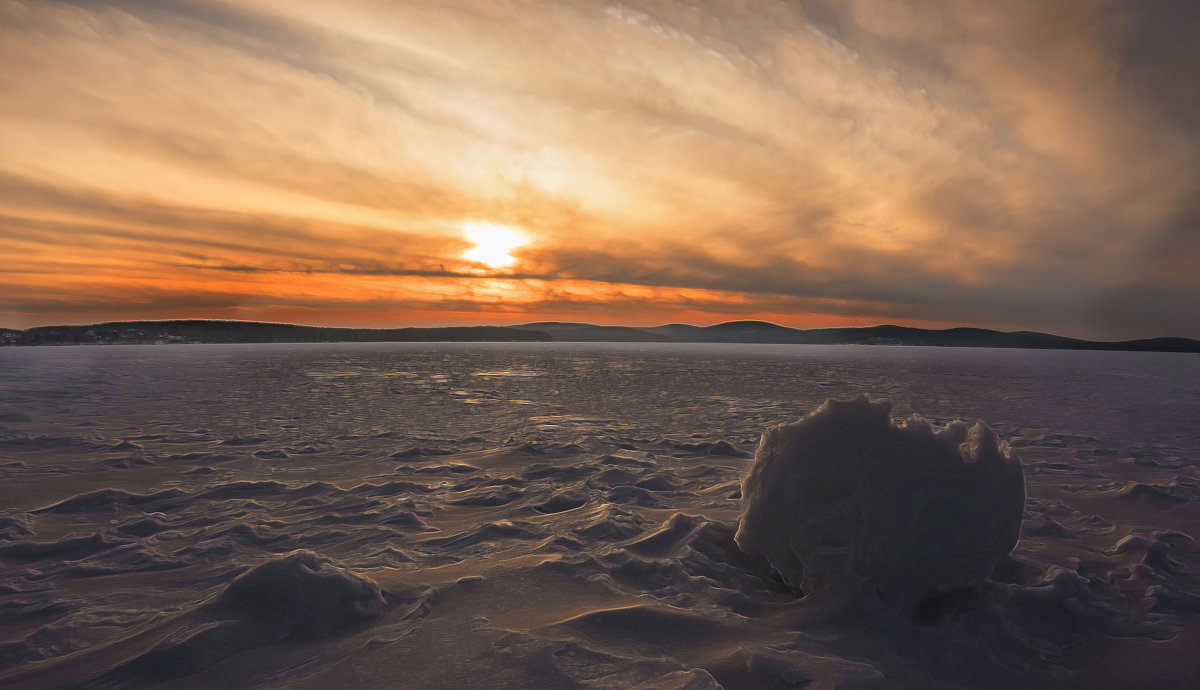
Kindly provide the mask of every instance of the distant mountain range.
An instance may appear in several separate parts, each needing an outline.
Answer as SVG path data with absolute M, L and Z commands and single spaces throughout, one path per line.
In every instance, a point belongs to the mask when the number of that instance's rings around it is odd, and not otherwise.
M 1006 332 L 984 329 L 963 327 L 940 330 L 932 330 L 890 325 L 850 328 L 796 329 L 760 321 L 735 321 L 704 327 L 680 324 L 643 328 L 558 322 L 537 322 L 518 325 L 511 328 L 549 334 L 554 341 L 589 342 L 684 342 L 709 343 L 848 344 L 1049 349 L 1200 352 L 1200 341 L 1184 338 L 1160 338 L 1107 342 L 1091 341 L 1029 331 Z
M 377 329 L 320 327 L 285 324 L 239 321 L 199 320 L 169 320 L 115 322 L 75 326 L 44 326 L 24 330 L 0 329 L 0 344 L 9 345 L 136 344 L 209 343 L 302 343 L 325 342 L 462 342 L 485 341 L 548 341 L 552 338 L 544 333 L 494 326 Z
M 24 330 L 0 329 L 0 345 L 227 343 L 376 342 L 456 342 L 479 341 L 526 342 L 621 342 L 843 344 L 1178 352 L 1200 352 L 1200 341 L 1184 338 L 1158 338 L 1108 342 L 1089 341 L 1030 331 L 1007 332 L 967 327 L 933 330 L 887 325 L 857 328 L 795 329 L 760 321 L 737 321 L 702 327 L 678 323 L 646 328 L 559 322 L 537 322 L 508 327 L 494 326 L 378 329 L 334 328 L 241 321 L 173 320 L 116 322 L 77 326 L 45 326 Z

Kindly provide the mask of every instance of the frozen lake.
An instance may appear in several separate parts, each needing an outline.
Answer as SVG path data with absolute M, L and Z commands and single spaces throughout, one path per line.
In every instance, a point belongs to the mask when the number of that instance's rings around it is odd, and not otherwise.
M 532 687 L 789 687 L 806 678 L 821 687 L 1039 687 L 1060 683 L 1095 686 L 1099 658 L 1111 688 L 1174 682 L 1171 669 L 1192 674 L 1200 596 L 1200 557 L 1190 537 L 1200 528 L 1200 355 L 1184 354 L 842 346 L 516 343 L 382 343 L 370 344 L 124 346 L 0 348 L 0 687 L 148 687 L 373 687 Z M 761 566 L 740 556 L 730 540 L 739 512 L 738 488 L 764 427 L 800 419 L 828 399 L 861 395 L 890 400 L 897 420 L 919 412 L 937 428 L 957 419 L 985 420 L 1024 460 L 1028 502 L 1016 558 L 983 597 L 929 621 L 884 620 L 864 631 L 860 610 L 832 620 L 814 617 Z M 379 606 L 342 626 L 261 631 L 258 619 L 217 596 L 247 567 L 286 560 L 297 549 L 337 563 L 305 568 L 345 574 L 347 607 Z M 1162 654 L 1154 671 L 1141 661 Z

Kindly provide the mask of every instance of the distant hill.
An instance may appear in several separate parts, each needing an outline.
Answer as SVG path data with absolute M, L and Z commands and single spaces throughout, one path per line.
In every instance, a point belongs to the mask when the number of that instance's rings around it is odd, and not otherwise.
M 890 325 L 850 328 L 796 329 L 761 321 L 734 321 L 705 327 L 677 324 L 643 328 L 597 325 L 581 323 L 542 322 L 512 326 L 516 329 L 547 333 L 557 342 L 652 342 L 839 344 L 847 344 L 1094 350 L 1200 352 L 1200 341 L 1184 338 L 1160 338 L 1107 342 L 1090 341 L 1031 331 L 1005 332 L 986 329 L 963 327 L 940 330 L 932 330 Z
M 302 343 L 325 342 L 456 342 L 479 341 L 548 341 L 552 338 L 546 333 L 492 326 L 429 328 L 368 329 L 354 328 L 334 328 L 258 322 L 202 320 L 170 320 L 166 321 L 133 321 L 74 326 L 46 326 L 22 330 L 0 329 L 0 344 L 7 345 L 138 344 L 205 343 Z
M 1007 332 L 967 327 L 933 330 L 887 325 L 859 328 L 796 329 L 761 321 L 736 321 L 703 327 L 684 324 L 670 324 L 646 328 L 565 322 L 537 322 L 508 327 L 493 326 L 377 329 L 335 328 L 243 321 L 171 320 L 115 322 L 76 326 L 44 326 L 24 330 L 0 329 L 0 345 L 146 344 L 203 343 L 416 342 L 460 342 L 483 341 L 518 342 L 608 342 L 842 344 L 1182 352 L 1200 353 L 1200 341 L 1184 338 L 1159 338 L 1110 342 L 1089 341 L 1030 331 Z
M 539 332 L 547 334 L 555 341 L 570 342 L 671 342 L 675 339 L 666 335 L 658 334 L 649 329 L 619 326 L 601 326 L 592 324 L 563 322 L 535 322 L 510 327 L 519 330 L 529 332 Z

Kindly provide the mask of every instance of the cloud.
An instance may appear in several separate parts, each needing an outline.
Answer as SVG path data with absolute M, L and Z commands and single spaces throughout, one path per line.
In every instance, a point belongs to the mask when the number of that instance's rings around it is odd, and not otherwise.
M 1086 336 L 1200 335 L 1187 305 L 1200 301 L 1193 267 L 1199 257 L 1200 99 L 1190 85 L 1200 67 L 1200 12 L 1187 3 L 943 0 L 616 2 L 305 2 L 42 2 L 2 0 L 0 4 L 0 147 L 0 250 L 25 257 L 0 271 L 6 311 L 22 324 L 41 323 L 98 300 L 75 276 L 171 296 L 152 308 L 185 316 L 221 303 L 301 309 L 320 321 L 386 303 L 380 314 L 430 321 L 444 314 L 550 313 L 621 320 L 677 312 L 702 320 L 749 312 L 804 326 L 849 319 L 1035 328 Z M 494 276 L 463 260 L 461 224 L 473 220 L 521 226 L 532 239 L 509 274 Z M 104 298 L 113 310 L 132 295 L 123 288 Z

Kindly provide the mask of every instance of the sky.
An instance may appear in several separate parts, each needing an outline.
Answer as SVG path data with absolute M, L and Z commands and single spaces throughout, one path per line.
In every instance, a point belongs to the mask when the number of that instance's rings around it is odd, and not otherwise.
M 136 319 L 215 318 L 376 327 L 495 324 L 556 320 L 635 325 L 762 319 L 797 327 L 897 324 L 936 328 L 963 325 L 1109 339 L 1200 334 L 1200 4 L 1188 0 L 629 0 L 238 0 L 0 0 L 0 327 Z

